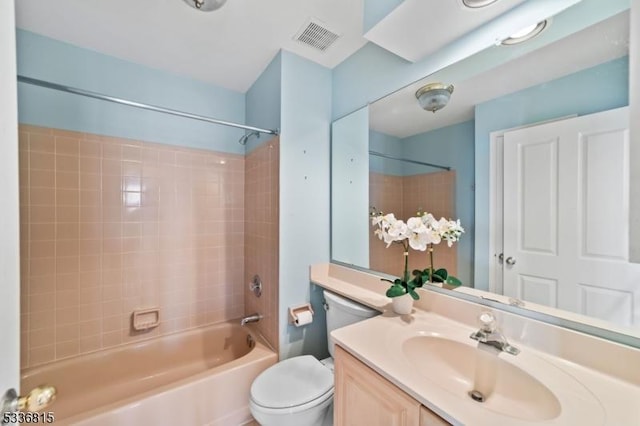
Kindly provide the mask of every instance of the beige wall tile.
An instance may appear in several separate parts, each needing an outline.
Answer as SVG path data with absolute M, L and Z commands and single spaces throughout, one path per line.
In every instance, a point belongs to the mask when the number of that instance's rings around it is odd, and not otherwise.
M 184 329 L 242 316 L 244 305 L 243 291 L 238 284 L 245 279 L 244 231 L 245 180 L 243 156 L 217 153 L 32 126 L 20 126 L 21 194 L 23 273 L 22 296 L 24 338 L 21 359 L 26 367 Z M 133 309 L 160 305 L 162 318 L 167 319 L 161 328 L 145 335 L 131 335 L 129 319 Z M 277 238 L 277 231 L 269 234 Z
M 34 133 L 29 132 L 29 151 L 52 153 L 51 154 L 55 153 L 55 138 L 50 134 Z
M 55 345 L 46 345 L 48 346 L 35 347 L 29 348 L 29 365 L 36 365 L 48 362 L 55 360 Z
M 32 188 L 36 187 L 40 187 L 55 188 L 55 180 L 56 174 L 54 170 L 44 170 L 30 169 L 29 174 L 29 184 Z
M 55 155 L 46 152 L 31 151 L 28 156 L 29 164 L 30 169 L 46 170 L 55 170 Z
M 233 293 L 231 302 L 239 307 L 243 304 L 238 298 L 243 298 L 244 314 L 261 313 L 264 317 L 257 325 L 261 332 L 273 347 L 277 349 L 279 341 L 278 336 L 278 225 L 279 218 L 276 211 L 279 200 L 278 178 L 279 174 L 279 142 L 277 138 L 267 142 L 247 155 L 245 173 L 240 177 L 232 177 L 244 187 L 244 195 L 243 199 L 222 199 L 223 203 L 232 206 L 252 205 L 252 208 L 245 211 L 244 220 L 239 227 L 234 220 L 238 216 L 234 209 L 221 210 L 219 214 L 229 218 L 234 225 L 234 231 L 244 234 L 243 245 L 233 247 L 231 255 L 240 258 L 243 263 L 243 268 L 223 268 L 216 279 L 227 280 L 243 280 L 248 283 L 255 274 L 259 274 L 263 284 L 263 294 L 259 299 L 245 287 L 238 293 Z M 225 243 L 227 236 L 215 234 L 218 230 L 215 223 L 210 231 L 214 233 L 209 241 L 214 246 Z M 214 198 L 222 194 L 214 184 L 207 184 L 208 191 Z M 221 159 L 213 157 L 209 161 L 219 165 Z M 234 274 L 243 270 L 244 277 L 237 278 Z M 214 296 L 219 288 L 214 286 L 213 291 Z
M 79 144 L 79 155 L 82 157 L 101 157 L 102 153 L 102 146 L 101 142 L 93 140 L 88 139 L 84 138 Z

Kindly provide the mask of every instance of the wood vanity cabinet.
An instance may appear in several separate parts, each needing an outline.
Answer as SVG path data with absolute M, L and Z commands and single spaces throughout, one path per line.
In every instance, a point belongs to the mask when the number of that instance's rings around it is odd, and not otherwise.
M 335 384 L 334 407 L 334 426 L 441 426 L 449 424 L 390 382 L 336 344 L 335 351 Z

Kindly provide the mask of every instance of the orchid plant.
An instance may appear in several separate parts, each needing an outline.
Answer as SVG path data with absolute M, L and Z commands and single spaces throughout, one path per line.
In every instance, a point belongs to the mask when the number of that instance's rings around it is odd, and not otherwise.
M 389 297 L 396 297 L 408 294 L 415 300 L 420 299 L 415 289 L 429 282 L 440 282 L 455 286 L 463 284 L 456 277 L 449 275 L 444 268 L 435 270 L 433 263 L 433 246 L 445 241 L 449 247 L 459 240 L 464 231 L 459 220 L 448 220 L 444 218 L 437 220 L 432 214 L 419 212 L 417 217 L 411 217 L 405 222 L 395 218 L 394 213 L 384 214 L 374 209 L 371 214 L 372 225 L 377 227 L 375 233 L 379 239 L 385 242 L 388 248 L 391 244 L 402 244 L 404 251 L 404 271 L 402 277 L 393 281 L 384 279 L 392 284 L 385 294 Z M 429 268 L 422 270 L 416 270 L 412 272 L 413 278 L 409 276 L 408 265 L 409 248 L 420 251 L 429 250 L 430 264 Z

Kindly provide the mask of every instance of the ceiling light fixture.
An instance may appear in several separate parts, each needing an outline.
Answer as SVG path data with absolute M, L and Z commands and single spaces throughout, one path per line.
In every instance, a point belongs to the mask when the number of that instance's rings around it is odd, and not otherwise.
M 521 43 L 531 39 L 541 33 L 545 29 L 549 26 L 550 22 L 549 20 L 545 20 L 535 24 L 530 25 L 511 35 L 505 39 L 501 41 L 501 45 L 512 45 Z
M 467 7 L 470 8 L 480 8 L 488 6 L 498 1 L 496 0 L 462 0 L 463 4 Z
M 201 11 L 213 11 L 218 9 L 222 7 L 226 2 L 226 0 L 184 0 L 185 3 L 194 8 Z
M 454 89 L 454 85 L 446 85 L 442 83 L 430 83 L 420 88 L 415 94 L 421 108 L 434 113 L 446 106 Z

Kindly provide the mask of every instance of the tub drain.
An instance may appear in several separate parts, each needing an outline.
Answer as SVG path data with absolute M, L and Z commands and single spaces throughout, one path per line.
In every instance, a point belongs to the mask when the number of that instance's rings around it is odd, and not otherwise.
M 469 395 L 474 401 L 479 402 L 483 402 L 485 401 L 485 397 L 484 396 L 481 392 L 476 390 L 473 390 L 468 393 Z

